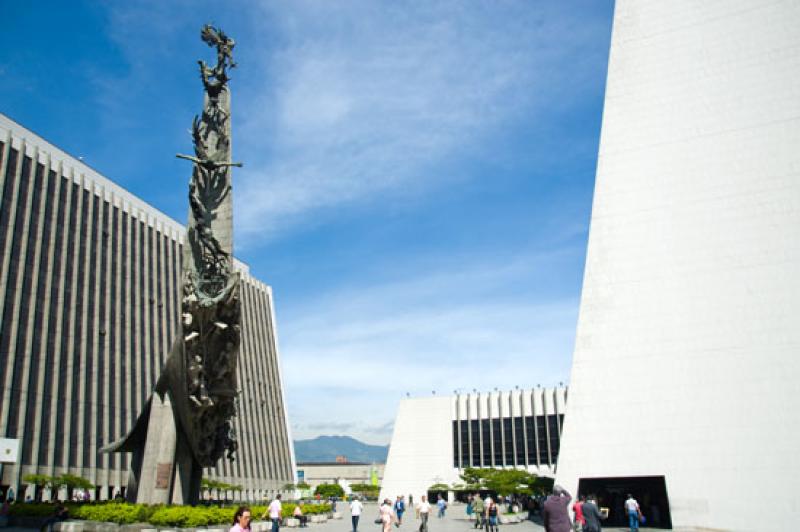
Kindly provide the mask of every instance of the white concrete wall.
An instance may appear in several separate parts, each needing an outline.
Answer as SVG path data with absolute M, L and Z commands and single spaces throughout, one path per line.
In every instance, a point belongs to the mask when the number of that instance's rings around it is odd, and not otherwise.
M 800 1 L 719 0 L 617 0 L 591 228 L 571 382 L 557 481 L 574 491 L 579 477 L 665 475 L 674 526 L 740 530 L 791 529 L 796 521 L 796 479 L 800 477 L 800 431 L 796 422 L 800 395 L 800 73 Z
M 416 504 L 431 485 L 438 482 L 450 484 L 459 480 L 457 471 L 453 466 L 452 422 L 451 417 L 453 397 L 412 398 L 402 400 L 399 405 L 379 498 L 395 499 L 397 495 L 412 495 Z

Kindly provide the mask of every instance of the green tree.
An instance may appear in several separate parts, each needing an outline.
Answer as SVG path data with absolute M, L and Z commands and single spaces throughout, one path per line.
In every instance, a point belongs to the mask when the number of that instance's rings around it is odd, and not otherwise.
M 460 476 L 466 486 L 473 486 L 477 489 L 480 489 L 483 480 L 485 476 L 486 469 L 468 467 L 464 468 L 463 472 Z
M 495 470 L 494 474 L 490 476 L 486 483 L 487 489 L 494 491 L 501 495 L 524 494 L 531 495 L 537 480 L 537 476 L 522 470 Z
M 310 489 L 310 485 L 304 481 L 301 481 L 296 485 L 297 489 L 303 490 L 307 490 Z
M 485 489 L 496 492 L 501 495 L 524 494 L 530 494 L 537 490 L 539 480 L 537 476 L 524 470 L 508 469 L 476 468 L 465 468 L 464 472 L 461 474 L 461 478 L 468 487 L 475 489 Z
M 27 483 L 35 487 L 35 491 L 34 500 L 40 503 L 42 496 L 42 490 L 49 485 L 52 479 L 50 476 L 41 474 L 29 474 L 24 476 L 22 480 Z
M 322 498 L 337 497 L 341 498 L 345 495 L 344 490 L 340 485 L 336 484 L 319 484 L 316 488 L 314 493 Z
M 56 478 L 60 487 L 66 487 L 67 491 L 67 498 L 72 499 L 74 489 L 90 490 L 96 487 L 88 480 L 82 477 L 65 473 Z

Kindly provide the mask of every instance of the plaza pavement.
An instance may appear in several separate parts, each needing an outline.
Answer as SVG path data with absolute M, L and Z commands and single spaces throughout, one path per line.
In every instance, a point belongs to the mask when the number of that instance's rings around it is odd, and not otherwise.
M 478 532 L 473 527 L 474 523 L 467 519 L 464 504 L 451 504 L 442 520 L 436 517 L 436 509 L 432 508 L 433 514 L 428 523 L 428 532 Z M 349 502 L 338 502 L 337 509 L 341 514 L 343 519 L 330 519 L 324 523 L 309 523 L 308 528 L 302 530 L 309 532 L 351 532 L 352 527 L 349 510 Z M 383 526 L 373 523 L 378 515 L 378 505 L 373 502 L 369 502 L 364 505 L 364 511 L 359 523 L 358 532 L 381 532 Z M 529 521 L 524 521 L 520 523 L 500 525 L 499 532 L 543 532 L 544 528 L 540 524 Z M 420 522 L 414 515 L 414 510 L 405 512 L 402 525 L 392 529 L 397 532 L 417 532 Z M 30 532 L 38 529 L 14 527 L 5 527 L 2 532 Z M 603 528 L 604 532 L 628 532 L 628 528 Z M 296 528 L 281 527 L 281 532 L 293 532 L 301 530 Z M 218 529 L 223 527 L 216 526 L 212 528 Z M 182 529 L 169 529 L 177 531 Z
M 436 518 L 436 509 L 432 507 L 432 515 L 428 523 L 428 532 L 480 532 L 473 528 L 475 522 L 468 520 L 465 511 L 467 505 L 455 503 L 449 506 L 443 519 Z M 339 502 L 336 509 L 343 514 L 343 519 L 330 519 L 325 523 L 309 524 L 308 532 L 351 532 L 352 527 L 349 515 L 349 507 L 348 503 Z M 381 532 L 383 526 L 373 523 L 378 515 L 378 507 L 376 503 L 367 503 L 359 523 L 358 532 Z M 520 523 L 499 525 L 499 532 L 544 532 L 544 526 L 527 520 Z M 405 512 L 402 525 L 398 528 L 394 526 L 393 530 L 397 532 L 417 532 L 420 522 L 415 517 L 413 509 Z M 629 528 L 603 528 L 603 532 L 628 532 Z

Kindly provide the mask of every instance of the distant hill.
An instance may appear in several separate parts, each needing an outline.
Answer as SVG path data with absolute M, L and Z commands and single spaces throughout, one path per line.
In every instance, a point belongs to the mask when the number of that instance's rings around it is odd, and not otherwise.
M 313 439 L 294 441 L 295 453 L 297 462 L 334 462 L 337 456 L 345 456 L 349 462 L 372 462 L 385 463 L 388 453 L 389 446 L 369 445 L 348 436 L 320 436 Z

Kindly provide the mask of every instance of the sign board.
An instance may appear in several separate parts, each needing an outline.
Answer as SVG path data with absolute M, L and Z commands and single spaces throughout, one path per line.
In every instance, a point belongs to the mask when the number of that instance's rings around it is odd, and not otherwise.
M 12 464 L 18 462 L 20 439 L 12 439 L 0 438 L 0 463 L 5 463 Z
M 155 489 L 169 489 L 172 472 L 172 463 L 157 463 Z
M 297 473 L 298 482 L 300 482 L 304 481 L 304 470 L 298 470 Z

